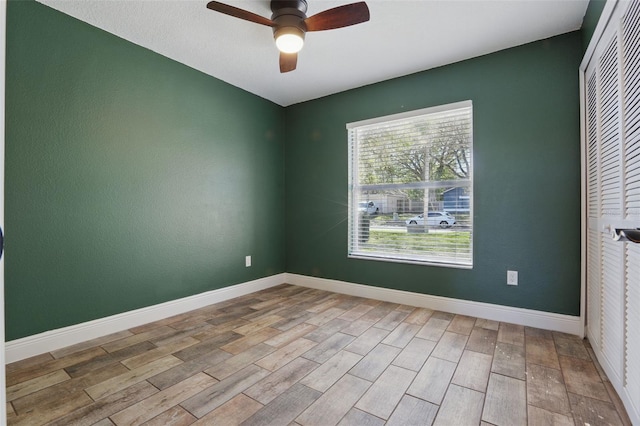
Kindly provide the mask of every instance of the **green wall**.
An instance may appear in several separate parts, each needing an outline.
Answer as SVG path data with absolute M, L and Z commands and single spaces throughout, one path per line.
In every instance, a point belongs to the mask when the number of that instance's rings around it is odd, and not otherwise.
M 582 33 L 582 42 L 583 54 L 584 54 L 594 33 L 600 17 L 606 3 L 606 0 L 590 0 L 584 17 L 581 29 Z
M 284 112 L 283 108 L 32 1 L 10 1 L 7 12 L 6 141 L 6 335 L 9 340 L 271 275 L 284 271 Z M 253 255 L 253 267 L 244 268 L 245 255 Z
M 579 315 L 580 287 L 580 155 L 578 66 L 581 58 L 581 35 L 579 31 L 458 63 L 292 106 L 286 109 L 286 150 L 287 272 L 302 274 L 409 291 L 573 315 Z M 469 99 L 473 100 L 474 112 L 474 268 L 470 270 L 381 262 L 347 258 L 347 138 L 345 123 Z M 506 286 L 506 269 L 519 270 L 519 287 Z
M 410 291 L 575 315 L 579 314 L 580 275 L 579 262 L 579 114 L 577 70 L 582 50 L 580 31 L 470 60 L 284 108 L 224 83 L 29 0 L 8 2 L 7 37 L 5 218 L 6 226 L 6 336 L 10 340 L 286 271 Z M 474 269 L 468 270 L 347 259 L 347 158 L 346 123 L 466 99 L 474 102 L 475 214 Z M 506 269 L 519 270 L 520 286 L 506 287 Z M 244 255 L 253 255 L 253 267 L 244 268 Z

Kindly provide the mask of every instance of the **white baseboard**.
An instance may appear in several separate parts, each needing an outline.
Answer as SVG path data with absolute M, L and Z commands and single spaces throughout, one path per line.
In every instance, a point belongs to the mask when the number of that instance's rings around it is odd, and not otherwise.
M 45 332 L 11 341 L 5 343 L 5 362 L 10 363 L 30 357 L 124 330 L 166 318 L 268 288 L 279 285 L 285 282 L 285 274 L 284 273 L 230 286 L 171 301 L 79 324 Z
M 423 294 L 351 283 L 347 282 L 288 273 L 282 273 L 267 277 L 127 312 L 6 342 L 5 349 L 5 362 L 10 363 L 124 330 L 248 294 L 285 283 L 350 295 L 403 304 L 493 320 L 558 331 L 582 336 L 583 328 L 580 317 L 545 312 Z
M 286 283 L 307 287 L 356 296 L 426 308 L 492 320 L 511 323 L 572 334 L 582 337 L 584 332 L 583 322 L 579 316 L 573 316 L 479 302 L 463 300 L 372 286 L 357 284 L 341 281 L 286 273 Z

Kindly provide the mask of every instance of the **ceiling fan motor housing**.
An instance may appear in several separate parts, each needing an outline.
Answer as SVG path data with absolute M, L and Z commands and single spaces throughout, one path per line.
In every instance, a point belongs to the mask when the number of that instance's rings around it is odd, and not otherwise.
M 272 0 L 270 6 L 273 13 L 271 19 L 275 24 L 273 27 L 274 38 L 276 39 L 283 33 L 295 34 L 304 39 L 307 28 L 304 22 L 306 18 L 307 4 L 306 0 Z

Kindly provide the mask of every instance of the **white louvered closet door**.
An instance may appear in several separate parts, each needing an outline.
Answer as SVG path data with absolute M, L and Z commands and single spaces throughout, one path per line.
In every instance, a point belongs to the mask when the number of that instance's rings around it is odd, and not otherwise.
M 640 244 L 613 240 L 612 234 L 615 229 L 640 228 L 640 0 L 618 2 L 586 68 L 584 83 L 585 144 L 587 232 L 586 230 L 587 333 L 595 352 L 613 384 L 623 400 L 632 419 L 640 422 Z

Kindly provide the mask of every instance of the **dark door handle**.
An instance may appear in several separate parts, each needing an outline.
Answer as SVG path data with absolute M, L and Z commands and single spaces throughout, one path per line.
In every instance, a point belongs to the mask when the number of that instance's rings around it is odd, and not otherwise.
M 0 226 L 0 259 L 2 258 L 4 247 L 4 237 L 2 228 Z

